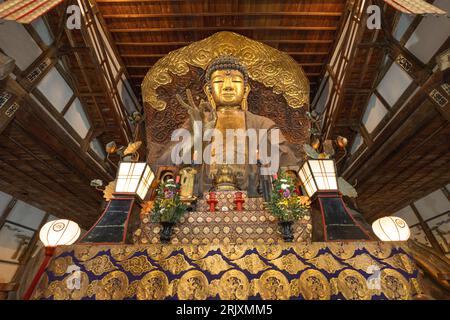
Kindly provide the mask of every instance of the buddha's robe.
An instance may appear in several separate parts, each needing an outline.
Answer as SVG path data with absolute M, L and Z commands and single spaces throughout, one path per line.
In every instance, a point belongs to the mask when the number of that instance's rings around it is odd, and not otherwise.
M 228 129 L 255 129 L 258 133 L 259 140 L 268 138 L 267 151 L 269 158 L 271 155 L 271 143 L 270 139 L 272 130 L 277 128 L 274 122 L 267 117 L 256 115 L 248 111 L 238 111 L 241 115 L 244 122 L 237 120 L 233 123 L 222 120 L 219 111 L 216 127 L 223 135 L 223 146 L 225 149 L 226 143 L 226 135 L 224 130 Z M 247 190 L 250 196 L 257 196 L 256 192 L 259 181 L 258 169 L 256 164 L 248 164 L 248 153 L 253 152 L 256 159 L 256 150 L 249 150 L 248 140 L 245 147 L 244 164 L 229 164 L 237 176 L 238 185 L 241 190 Z M 166 165 L 175 165 L 171 158 L 172 148 L 179 142 L 171 140 L 168 144 L 162 145 L 153 143 L 149 145 L 149 158 L 157 159 L 151 164 L 155 171 L 157 166 Z M 198 187 L 196 189 L 198 196 L 211 188 L 213 175 L 217 170 L 216 165 L 212 161 L 212 166 L 204 163 L 200 165 L 197 182 Z M 290 148 L 286 139 L 279 129 L 279 166 L 283 167 L 291 165 L 297 165 L 301 159 L 297 159 Z M 260 138 L 258 129 L 267 129 L 267 137 Z M 191 127 L 190 118 L 181 126 L 189 131 Z M 240 148 L 234 148 L 234 161 L 239 156 Z M 261 156 L 262 151 L 259 145 L 257 147 Z M 226 154 L 223 157 L 223 163 L 226 163 Z M 205 150 L 203 146 L 202 152 Z

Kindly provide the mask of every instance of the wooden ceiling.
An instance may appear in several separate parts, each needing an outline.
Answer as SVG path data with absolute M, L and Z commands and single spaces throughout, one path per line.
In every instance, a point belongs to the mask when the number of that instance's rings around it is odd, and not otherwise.
M 311 97 L 313 97 L 330 55 L 345 7 L 346 0 L 316 0 L 288 1 L 260 0 L 194 0 L 190 1 L 174 0 L 142 0 L 138 1 L 96 0 L 98 7 L 127 70 L 128 75 L 134 86 L 136 94 L 140 96 L 140 85 L 145 75 L 155 62 L 169 52 L 205 38 L 219 31 L 232 31 L 269 45 L 291 55 L 304 69 L 311 83 Z
M 429 95 L 434 90 L 438 90 L 448 102 L 449 97 L 442 88 L 450 80 L 450 70 L 440 71 L 436 66 L 436 60 L 434 56 L 426 65 L 404 48 L 404 44 L 413 33 L 424 16 L 416 16 L 400 42 L 392 37 L 392 29 L 398 17 L 395 10 L 385 5 L 383 13 L 384 28 L 380 30 L 363 29 L 360 42 L 354 53 L 351 66 L 344 85 L 342 102 L 336 110 L 329 124 L 331 128 L 329 138 L 334 139 L 340 135 L 348 138 L 350 148 L 358 132 L 362 135 L 363 145 L 353 154 L 348 154 L 346 161 L 341 161 L 339 170 L 350 183 L 355 185 L 358 192 L 356 200 L 358 208 L 369 222 L 386 215 L 391 215 L 413 202 L 450 183 L 450 150 L 448 142 L 450 138 L 450 112 L 449 103 L 444 108 L 435 102 Z M 408 74 L 414 81 L 394 105 L 390 107 L 387 114 L 373 132 L 368 132 L 362 121 L 370 97 L 373 93 L 381 100 L 385 101 L 378 91 L 377 86 L 389 68 L 399 56 L 406 58 L 411 65 Z M 434 55 L 441 53 L 450 47 L 449 38 Z M 393 81 L 392 86 L 400 85 Z

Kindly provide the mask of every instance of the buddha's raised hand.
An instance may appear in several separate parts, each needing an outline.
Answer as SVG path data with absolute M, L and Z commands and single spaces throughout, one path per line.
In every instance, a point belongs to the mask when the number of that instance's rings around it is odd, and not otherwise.
M 194 126 L 196 122 L 201 122 L 203 126 L 203 131 L 214 128 L 216 124 L 217 119 L 217 115 L 215 110 L 211 106 L 207 101 L 201 100 L 198 106 L 195 103 L 191 93 L 190 89 L 186 89 L 186 94 L 188 102 L 187 104 L 178 93 L 176 97 L 181 106 L 187 109 L 191 121 L 191 125 Z

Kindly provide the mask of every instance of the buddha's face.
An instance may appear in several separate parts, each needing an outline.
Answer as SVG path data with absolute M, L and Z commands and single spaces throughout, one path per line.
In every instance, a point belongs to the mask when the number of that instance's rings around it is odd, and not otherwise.
M 217 107 L 240 107 L 245 95 L 245 87 L 244 78 L 241 72 L 237 70 L 215 70 L 211 75 L 211 81 L 210 85 L 212 97 Z

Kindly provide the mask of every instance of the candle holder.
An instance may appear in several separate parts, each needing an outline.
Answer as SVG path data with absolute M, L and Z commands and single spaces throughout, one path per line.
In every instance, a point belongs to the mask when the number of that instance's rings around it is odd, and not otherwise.
M 235 192 L 234 196 L 235 196 L 234 202 L 236 205 L 236 211 L 242 211 L 243 209 L 243 203 L 246 201 L 243 199 L 242 192 L 238 191 L 239 192 Z
M 209 209 L 210 212 L 215 212 L 216 207 L 215 209 L 217 203 L 218 203 L 215 192 L 210 192 L 209 195 L 209 199 L 206 201 L 209 205 L 210 206 Z

